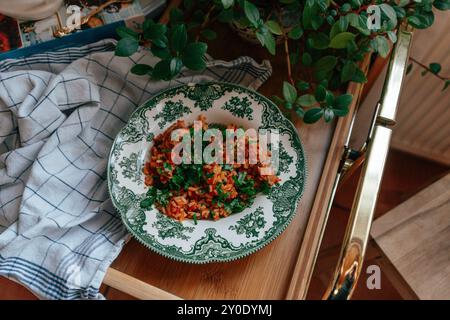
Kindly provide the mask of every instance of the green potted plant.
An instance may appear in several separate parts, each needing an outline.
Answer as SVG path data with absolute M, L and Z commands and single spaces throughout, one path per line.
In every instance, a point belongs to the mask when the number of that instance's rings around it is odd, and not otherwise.
M 396 42 L 396 30 L 404 22 L 418 29 L 430 28 L 434 21 L 433 9 L 442 10 L 450 10 L 450 0 L 304 0 L 275 0 L 271 1 L 227 0 L 185 0 L 181 8 L 175 8 L 171 10 L 169 23 L 165 25 L 147 19 L 143 24 L 141 33 L 121 26 L 117 31 L 120 38 L 116 48 L 116 56 L 129 56 L 138 50 L 139 45 L 150 45 L 151 52 L 162 60 L 154 66 L 136 64 L 130 71 L 136 74 L 150 76 L 154 79 L 168 80 L 176 76 L 184 66 L 195 71 L 205 69 L 204 55 L 208 51 L 206 42 L 216 37 L 216 32 L 209 27 L 211 23 L 217 21 L 234 26 L 238 34 L 265 47 L 272 55 L 283 54 L 286 61 L 286 80 L 280 90 L 280 96 L 271 97 L 286 114 L 299 116 L 306 123 L 313 123 L 323 118 L 327 122 L 346 115 L 352 99 L 351 94 L 336 94 L 336 92 L 343 92 L 350 81 L 361 83 L 367 82 L 366 74 L 360 69 L 359 64 L 367 53 L 373 52 L 385 57 L 389 54 L 392 44 Z M 437 63 L 425 65 L 415 60 L 411 61 L 424 68 L 423 74 L 430 72 L 442 80 L 444 90 L 450 85 L 450 79 L 440 75 L 441 66 Z

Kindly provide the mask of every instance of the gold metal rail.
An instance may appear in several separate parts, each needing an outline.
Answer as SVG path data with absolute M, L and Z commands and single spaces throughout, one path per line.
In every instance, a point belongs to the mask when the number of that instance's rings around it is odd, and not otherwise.
M 389 147 L 392 132 L 391 128 L 395 123 L 395 118 L 403 80 L 408 60 L 413 31 L 406 26 L 401 26 L 391 59 L 383 89 L 381 101 L 377 108 L 366 144 L 365 160 L 350 214 L 341 252 L 336 270 L 333 279 L 323 297 L 325 299 L 349 299 L 353 293 L 361 271 L 373 217 Z

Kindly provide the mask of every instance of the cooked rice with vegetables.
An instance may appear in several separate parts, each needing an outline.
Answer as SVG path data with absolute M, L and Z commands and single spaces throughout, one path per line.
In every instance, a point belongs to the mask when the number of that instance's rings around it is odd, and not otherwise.
M 184 121 L 180 120 L 154 139 L 154 144 L 150 150 L 150 159 L 145 164 L 143 170 L 145 177 L 145 185 L 149 187 L 145 199 L 141 201 L 140 206 L 147 210 L 154 204 L 158 210 L 172 218 L 181 221 L 185 219 L 193 219 L 195 224 L 201 219 L 211 219 L 216 220 L 234 213 L 238 213 L 251 206 L 259 192 L 267 194 L 272 186 L 281 180 L 275 175 L 262 175 L 260 170 L 271 166 L 263 164 L 259 161 L 255 164 L 250 164 L 248 147 L 245 151 L 245 160 L 243 164 L 226 164 L 226 153 L 225 142 L 223 146 L 223 164 L 185 164 L 175 165 L 171 158 L 171 153 L 174 147 L 178 142 L 171 139 L 172 132 L 177 129 L 188 129 L 193 142 L 193 125 L 187 127 Z M 208 125 L 204 117 L 200 115 L 199 119 L 202 123 L 202 131 L 213 127 L 222 131 L 224 138 L 226 129 L 239 129 L 234 125 Z M 209 142 L 203 142 L 203 147 Z M 270 157 L 270 150 L 266 154 Z M 249 140 L 246 136 L 246 145 Z

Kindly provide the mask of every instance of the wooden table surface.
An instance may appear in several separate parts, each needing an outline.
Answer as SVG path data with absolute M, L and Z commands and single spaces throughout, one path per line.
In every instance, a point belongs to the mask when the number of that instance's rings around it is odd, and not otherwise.
M 305 150 L 307 161 L 307 177 L 306 188 L 300 202 L 297 214 L 289 226 L 277 239 L 261 250 L 245 258 L 232 262 L 195 265 L 178 262 L 163 257 L 147 249 L 134 240 L 129 242 L 113 265 L 113 268 L 186 299 L 282 299 L 287 297 L 288 291 L 295 293 L 295 284 L 291 283 L 293 273 L 300 275 L 298 263 L 299 250 L 314 201 L 316 200 L 317 210 L 323 211 L 327 195 L 331 193 L 330 189 L 340 157 L 345 138 L 343 134 L 350 125 L 350 116 L 337 125 L 341 127 L 341 138 L 334 142 L 334 153 L 327 162 L 327 169 L 331 173 L 322 186 L 324 198 L 315 197 L 331 145 L 335 124 L 325 124 L 322 120 L 313 125 L 305 125 L 300 122 L 295 123 Z M 258 45 L 252 45 L 239 38 L 227 27 L 219 26 L 215 27 L 219 34 L 218 39 L 209 42 L 209 53 L 216 59 L 231 60 L 244 55 L 252 56 L 258 63 L 265 59 L 270 59 L 273 70 L 272 76 L 258 91 L 266 96 L 281 95 L 282 84 L 286 77 L 286 67 L 284 63 L 284 55 L 280 54 L 275 58 Z M 126 295 L 112 288 L 107 288 L 105 292 L 108 299 L 126 299 Z M 312 241 L 316 241 L 318 235 L 312 231 Z M 283 50 L 280 46 L 276 50 Z

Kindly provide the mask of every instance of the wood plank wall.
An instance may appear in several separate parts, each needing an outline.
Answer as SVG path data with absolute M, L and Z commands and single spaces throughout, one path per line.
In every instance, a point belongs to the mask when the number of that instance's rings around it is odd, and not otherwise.
M 419 74 L 424 70 L 414 63 L 410 74 L 406 77 L 403 87 L 397 119 L 397 124 L 394 129 L 391 144 L 393 148 L 404 151 L 450 165 L 450 88 L 442 93 L 443 82 L 430 73 L 423 77 Z M 436 11 L 435 24 L 428 30 L 416 30 L 414 36 L 411 52 L 412 57 L 427 65 L 432 62 L 440 62 L 442 66 L 442 75 L 450 78 L 450 16 L 449 12 Z M 385 72 L 383 72 L 361 106 L 352 141 L 353 146 L 360 145 L 365 138 L 368 124 L 370 121 L 373 108 L 379 99 L 384 79 Z

